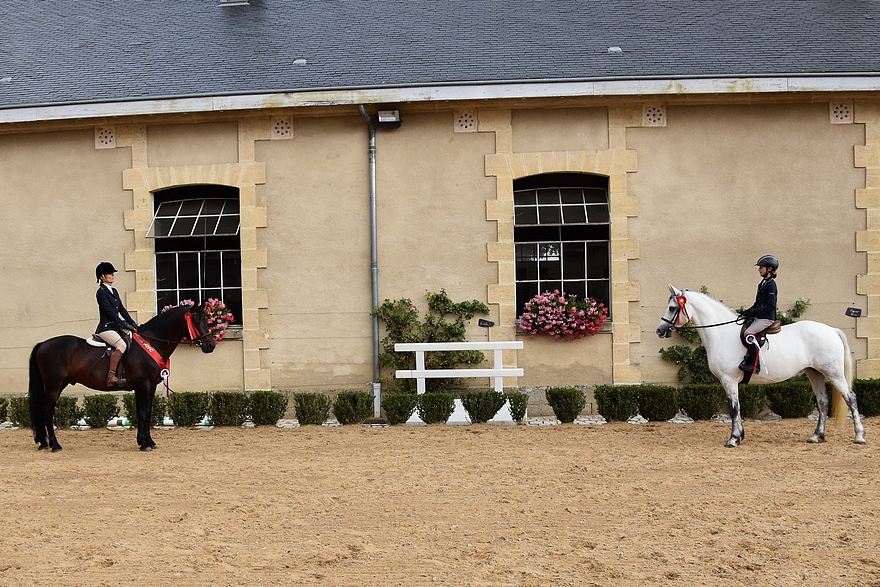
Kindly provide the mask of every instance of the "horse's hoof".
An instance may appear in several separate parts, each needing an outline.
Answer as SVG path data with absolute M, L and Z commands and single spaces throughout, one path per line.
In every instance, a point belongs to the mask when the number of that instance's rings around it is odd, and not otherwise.
M 859 438 L 858 437 L 854 440 L 854 444 L 862 445 L 867 443 L 863 437 Z
M 726 448 L 735 448 L 739 445 L 738 441 L 734 439 L 730 439 L 725 445 Z
M 813 444 L 824 442 L 826 440 L 824 436 L 814 435 L 812 435 L 812 436 L 808 438 L 807 442 Z
M 153 447 L 149 446 L 143 446 L 139 449 L 143 452 L 149 451 L 153 450 Z
M 43 443 L 45 444 L 41 444 L 38 446 L 38 450 L 44 450 L 49 448 L 48 444 L 47 444 Z
M 58 452 L 62 450 L 62 448 L 59 444 L 58 446 L 52 448 L 51 451 L 52 452 Z

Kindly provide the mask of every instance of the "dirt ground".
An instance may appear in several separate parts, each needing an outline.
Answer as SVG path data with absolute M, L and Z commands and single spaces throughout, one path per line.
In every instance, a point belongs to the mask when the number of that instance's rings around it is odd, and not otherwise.
M 59 431 L 62 453 L 37 452 L 29 430 L 0 431 L 0 585 L 317 585 L 340 586 L 373 585 L 539 586 L 564 585 L 880 586 L 880 490 L 880 419 L 866 420 L 868 445 L 854 446 L 851 426 L 830 429 L 826 444 L 806 445 L 815 423 L 801 419 L 776 422 L 746 422 L 746 441 L 737 449 L 724 449 L 730 425 L 710 422 L 683 425 L 670 423 L 506 427 L 489 425 L 368 428 L 358 426 L 154 431 L 159 451 L 139 453 L 133 431 Z

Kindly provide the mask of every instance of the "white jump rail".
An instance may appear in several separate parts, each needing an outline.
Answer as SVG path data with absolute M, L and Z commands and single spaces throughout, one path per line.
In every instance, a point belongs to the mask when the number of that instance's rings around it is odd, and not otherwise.
M 502 351 L 523 349 L 523 341 L 500 341 L 498 342 L 453 342 L 431 343 L 395 343 L 395 351 L 410 352 L 415 352 L 416 370 L 396 370 L 395 378 L 417 379 L 417 394 L 425 393 L 425 378 L 475 378 L 486 377 L 494 380 L 494 390 L 503 392 L 503 377 L 523 377 L 523 368 L 503 368 Z M 442 351 L 465 351 L 463 350 L 493 351 L 494 357 L 494 367 L 490 369 L 477 368 L 473 369 L 438 369 L 430 370 L 425 368 L 425 352 Z

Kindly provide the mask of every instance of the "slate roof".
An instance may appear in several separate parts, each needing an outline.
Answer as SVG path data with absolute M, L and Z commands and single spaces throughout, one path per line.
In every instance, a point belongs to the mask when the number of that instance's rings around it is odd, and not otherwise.
M 221 6 L 218 0 L 5 0 L 0 5 L 0 109 L 41 105 L 335 89 L 569 80 L 843 74 L 878 75 L 880 71 L 880 3 L 876 0 L 366 0 L 251 0 L 248 6 Z M 609 47 L 620 47 L 623 53 L 609 53 Z

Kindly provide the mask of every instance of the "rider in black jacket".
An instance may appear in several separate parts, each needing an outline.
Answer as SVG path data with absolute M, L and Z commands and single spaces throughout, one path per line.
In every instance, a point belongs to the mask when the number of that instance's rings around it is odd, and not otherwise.
M 115 348 L 110 357 L 110 363 L 106 383 L 108 387 L 121 387 L 125 385 L 126 381 L 117 377 L 117 368 L 127 347 L 124 339 L 121 334 L 123 330 L 136 331 L 138 327 L 136 323 L 125 308 L 117 291 L 112 287 L 115 277 L 116 270 L 110 262 L 102 262 L 96 268 L 96 277 L 99 284 L 96 295 L 100 316 L 100 320 L 95 332 L 96 336 Z
M 743 311 L 742 315 L 753 320 L 745 329 L 743 336 L 757 333 L 771 326 L 776 319 L 777 309 L 777 287 L 775 279 L 779 263 L 776 257 L 769 255 L 764 255 L 756 263 L 763 281 L 758 285 L 755 303 L 749 308 Z M 749 346 L 747 354 L 739 365 L 739 369 L 746 372 L 759 373 L 760 365 L 756 359 L 756 348 Z

